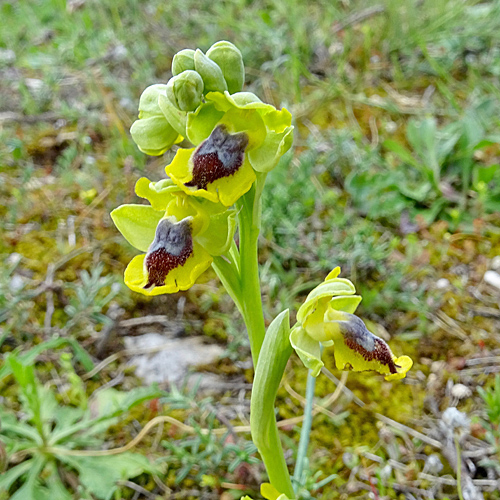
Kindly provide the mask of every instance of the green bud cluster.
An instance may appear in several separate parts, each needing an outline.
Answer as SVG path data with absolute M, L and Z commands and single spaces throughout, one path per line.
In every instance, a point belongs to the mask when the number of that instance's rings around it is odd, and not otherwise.
M 187 115 L 195 111 L 203 103 L 205 95 L 210 92 L 228 92 L 233 94 L 241 91 L 245 80 L 245 70 L 241 53 L 235 45 L 227 41 L 218 41 L 205 54 L 199 49 L 183 49 L 174 56 L 172 63 L 172 77 L 166 85 L 158 84 L 148 87 L 141 96 L 139 107 L 139 120 L 135 121 L 131 128 L 131 135 L 141 151 L 150 155 L 161 155 L 174 144 L 182 141 L 186 136 Z

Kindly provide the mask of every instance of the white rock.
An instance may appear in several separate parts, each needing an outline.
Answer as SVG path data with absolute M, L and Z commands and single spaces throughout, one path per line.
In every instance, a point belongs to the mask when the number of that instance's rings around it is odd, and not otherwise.
M 154 382 L 163 383 L 181 383 L 189 372 L 190 368 L 203 364 L 213 363 L 219 359 L 223 352 L 222 347 L 212 344 L 204 344 L 202 337 L 171 338 L 155 333 L 150 333 L 140 336 L 124 338 L 126 348 L 132 350 L 138 350 L 151 349 L 152 353 L 139 353 L 130 358 L 129 365 L 136 366 L 136 375 L 144 380 L 147 385 Z
M 466 386 L 463 384 L 458 383 L 460 384 L 455 384 L 451 390 L 451 392 L 452 396 L 458 399 L 464 399 L 469 397 L 472 395 L 472 391 Z
M 436 288 L 439 289 L 444 289 L 449 287 L 450 285 L 450 283 L 448 279 L 444 278 L 440 278 L 436 283 Z
M 494 257 L 491 262 L 491 268 L 494 270 L 500 270 L 500 255 Z
M 486 271 L 483 278 L 485 282 L 494 287 L 498 289 L 500 289 L 500 274 L 495 271 L 491 270 L 487 270 L 489 271 Z
M 16 59 L 16 55 L 14 51 L 10 49 L 0 49 L 0 62 L 10 64 L 8 63 L 13 63 Z
M 14 274 L 11 279 L 10 282 L 10 290 L 14 293 L 23 289 L 25 285 L 25 278 L 17 274 Z

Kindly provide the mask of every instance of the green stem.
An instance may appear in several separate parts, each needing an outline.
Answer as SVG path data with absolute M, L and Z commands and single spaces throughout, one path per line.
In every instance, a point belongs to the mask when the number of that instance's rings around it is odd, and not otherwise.
M 455 436 L 455 442 L 457 457 L 457 469 L 456 473 L 457 479 L 457 492 L 460 500 L 464 500 L 462 491 L 461 476 L 462 462 L 460 445 L 459 442 L 458 437 Z
M 247 328 L 256 376 L 252 393 L 252 406 L 251 417 L 252 436 L 264 463 L 271 483 L 280 493 L 284 493 L 290 498 L 294 497 L 293 489 L 278 431 L 274 411 L 274 402 L 277 389 L 287 361 L 291 353 L 291 347 L 288 340 L 289 324 L 287 311 L 287 320 L 288 324 L 285 337 L 281 339 L 281 351 L 284 355 L 279 368 L 276 358 L 264 360 L 258 365 L 260 353 L 266 338 L 266 334 L 259 276 L 258 251 L 258 241 L 261 223 L 261 195 L 267 174 L 257 174 L 257 179 L 251 189 L 238 201 L 239 235 L 240 242 L 239 249 L 240 292 L 239 297 L 243 318 Z M 266 355 L 277 347 L 269 337 Z M 268 370 L 278 370 L 273 376 L 261 376 Z M 276 387 L 270 387 L 277 382 Z
M 274 415 L 267 430 L 266 445 L 257 447 L 263 460 L 271 485 L 275 487 L 280 494 L 284 494 L 290 499 L 295 498 L 295 495 L 287 465 L 284 456 L 282 445 L 279 437 L 279 433 Z
M 310 438 L 310 434 L 312 423 L 312 419 L 313 401 L 315 388 L 316 378 L 312 376 L 310 369 L 308 373 L 306 388 L 306 405 L 304 409 L 304 419 L 301 431 L 295 469 L 293 478 L 296 492 L 298 487 L 302 485 L 302 476 L 306 460 L 308 447 Z
M 254 366 L 257 366 L 258 359 L 265 334 L 265 328 L 260 285 L 258 263 L 258 238 L 260 231 L 260 189 L 254 185 L 238 202 L 239 214 L 240 262 L 240 272 L 242 313 L 248 332 Z

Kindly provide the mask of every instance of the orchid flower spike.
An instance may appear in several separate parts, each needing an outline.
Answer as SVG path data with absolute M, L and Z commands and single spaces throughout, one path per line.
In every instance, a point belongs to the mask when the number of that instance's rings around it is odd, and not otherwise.
M 223 205 L 189 197 L 168 179 L 154 183 L 145 178 L 140 178 L 136 185 L 136 194 L 148 200 L 152 205 L 121 205 L 110 214 L 116 226 L 131 245 L 144 253 L 133 258 L 126 269 L 124 279 L 127 286 L 134 291 L 147 295 L 157 295 L 167 293 L 172 293 L 190 288 L 198 278 L 211 264 L 214 256 L 222 255 L 229 249 L 235 232 L 235 211 L 226 209 Z
M 290 340 L 293 347 L 306 367 L 312 370 L 313 376 L 317 376 L 324 365 L 321 359 L 321 347 L 333 346 L 336 366 L 338 370 L 350 369 L 357 371 L 372 370 L 384 375 L 387 380 L 395 380 L 404 378 L 414 362 L 407 356 L 395 357 L 386 342 L 369 331 L 361 319 L 353 314 L 361 300 L 361 296 L 355 295 L 354 285 L 347 279 L 338 278 L 341 269 L 337 266 L 319 286 L 310 293 L 297 313 L 297 323 L 290 333 Z

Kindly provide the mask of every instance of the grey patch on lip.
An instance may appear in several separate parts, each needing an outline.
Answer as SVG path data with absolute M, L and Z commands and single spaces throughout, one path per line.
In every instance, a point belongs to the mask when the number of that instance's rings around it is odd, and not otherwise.
M 191 238 L 191 230 L 189 221 L 184 220 L 178 223 L 174 223 L 167 219 L 163 219 L 159 223 L 156 229 L 155 238 L 149 248 L 148 253 L 150 254 L 160 249 L 164 249 L 168 253 L 178 258 L 183 253 Z
M 342 335 L 346 338 L 350 338 L 368 352 L 372 352 L 376 349 L 375 342 L 376 338 L 366 327 L 363 321 L 355 315 L 347 313 L 343 313 L 348 317 L 348 321 L 338 321 Z
M 248 139 L 247 135 L 243 133 L 235 134 L 228 134 L 224 125 L 218 125 L 213 131 L 208 140 L 207 140 L 201 145 L 196 153 L 199 155 L 207 155 L 213 153 L 217 153 L 218 158 L 224 168 L 229 170 L 234 168 L 234 166 L 241 158 L 242 153 L 248 144 Z

